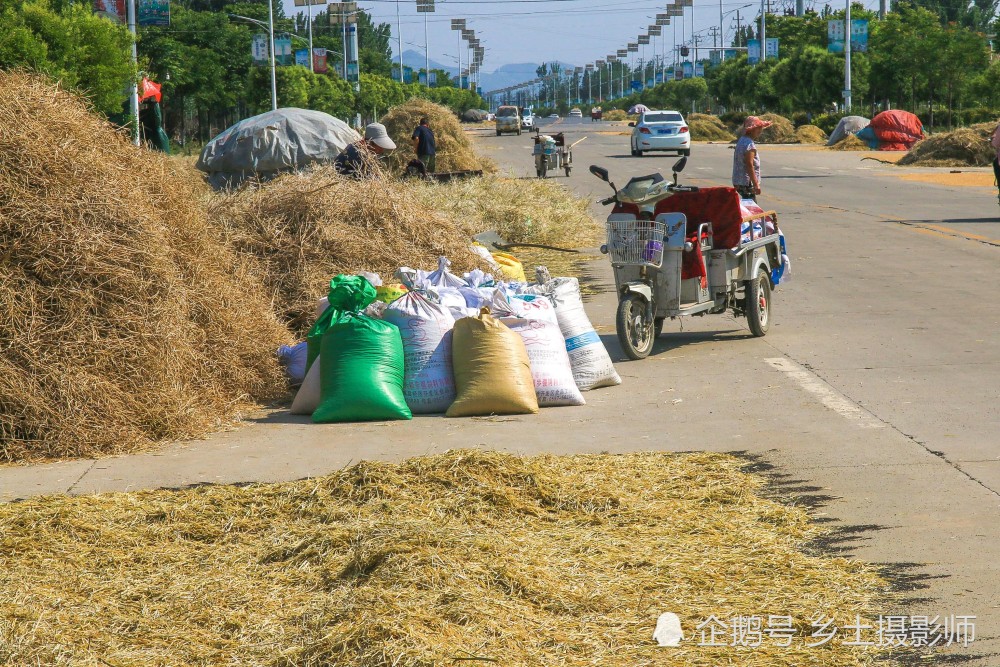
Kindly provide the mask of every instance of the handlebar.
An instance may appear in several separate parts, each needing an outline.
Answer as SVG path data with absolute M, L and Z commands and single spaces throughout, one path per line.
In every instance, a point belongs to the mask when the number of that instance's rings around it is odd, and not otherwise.
M 612 196 L 605 199 L 598 201 L 602 205 L 608 205 L 616 202 L 616 196 Z

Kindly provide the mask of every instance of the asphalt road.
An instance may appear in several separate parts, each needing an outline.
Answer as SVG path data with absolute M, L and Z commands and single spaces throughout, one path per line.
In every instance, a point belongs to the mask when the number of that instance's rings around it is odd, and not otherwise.
M 326 473 L 363 458 L 392 460 L 476 445 L 529 454 L 648 450 L 703 450 L 743 452 L 769 467 L 779 487 L 796 496 L 838 531 L 828 545 L 845 555 L 894 566 L 908 598 L 885 614 L 976 616 L 976 639 L 970 648 L 951 647 L 957 658 L 983 656 L 971 664 L 1000 663 L 1000 510 L 1000 298 L 997 275 L 1000 264 L 1000 211 L 992 189 L 921 184 L 899 176 L 915 172 L 862 159 L 862 154 L 764 146 L 761 151 L 764 172 L 762 205 L 778 210 L 792 260 L 791 279 L 775 292 L 772 331 L 764 338 L 750 337 L 745 321 L 719 315 L 668 323 L 650 358 L 639 362 L 625 361 L 614 335 L 615 298 L 609 265 L 602 258 L 590 264 L 589 277 L 605 289 L 586 305 L 625 382 L 621 387 L 587 392 L 587 407 L 543 410 L 538 416 L 460 420 L 425 416 L 406 422 L 319 426 L 280 411 L 255 417 L 241 429 L 143 455 L 0 470 L 0 501 L 43 493 L 81 493 L 194 484 L 285 480 Z M 669 169 L 675 156 L 629 157 L 627 127 L 593 123 L 587 118 L 544 123 L 541 129 L 565 131 L 577 144 L 572 175 L 551 177 L 593 200 L 608 194 L 607 186 L 586 172 L 589 164 L 605 165 L 620 185 L 635 175 Z M 697 185 L 726 184 L 733 155 L 727 145 L 696 145 L 681 181 Z M 495 136 L 483 131 L 478 144 L 516 176 L 534 176 L 530 136 Z M 815 610 L 836 613 L 842 620 L 851 610 Z M 607 213 L 595 204 L 598 221 Z

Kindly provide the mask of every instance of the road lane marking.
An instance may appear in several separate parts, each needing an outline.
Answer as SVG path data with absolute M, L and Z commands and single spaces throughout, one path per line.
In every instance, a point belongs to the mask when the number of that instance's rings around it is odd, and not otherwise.
M 816 396 L 827 408 L 854 422 L 861 428 L 884 428 L 885 424 L 879 421 L 866 411 L 836 391 L 825 382 L 803 367 L 788 358 L 768 358 L 763 360 L 773 368 L 785 373 L 791 379 L 798 383 L 800 387 Z

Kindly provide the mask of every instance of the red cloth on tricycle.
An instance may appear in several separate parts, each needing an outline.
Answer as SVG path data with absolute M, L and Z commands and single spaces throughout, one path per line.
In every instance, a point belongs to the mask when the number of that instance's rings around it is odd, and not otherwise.
M 713 248 L 718 249 L 734 248 L 740 245 L 742 217 L 740 206 L 740 197 L 733 187 L 706 187 L 694 192 L 679 192 L 657 203 L 654 214 L 658 215 L 662 213 L 679 212 L 687 216 L 686 237 L 690 240 L 692 236 L 696 235 L 700 224 L 710 221 L 713 232 Z

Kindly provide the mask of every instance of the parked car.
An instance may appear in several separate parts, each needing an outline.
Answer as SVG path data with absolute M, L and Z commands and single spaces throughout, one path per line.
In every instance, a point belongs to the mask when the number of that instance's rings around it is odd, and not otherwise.
M 690 134 L 688 126 L 680 112 L 667 110 L 649 110 L 641 114 L 637 122 L 630 122 L 628 126 L 633 127 L 631 138 L 631 155 L 636 156 L 641 156 L 648 151 L 663 151 L 674 152 L 679 155 L 690 155 Z
M 521 123 L 519 110 L 517 106 L 505 106 L 498 107 L 496 114 L 496 132 L 497 136 L 506 133 L 510 133 L 521 134 Z
M 571 117 L 582 117 L 582 112 L 579 108 L 574 108 L 570 110 L 569 115 Z

